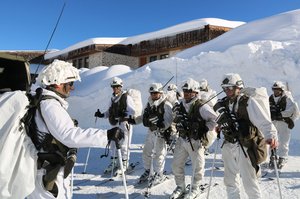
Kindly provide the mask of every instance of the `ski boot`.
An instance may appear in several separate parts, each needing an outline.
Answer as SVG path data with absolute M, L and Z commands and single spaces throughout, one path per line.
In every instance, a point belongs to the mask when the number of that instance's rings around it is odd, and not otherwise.
M 138 184 L 144 183 L 144 182 L 148 181 L 149 176 L 150 172 L 150 170 L 148 169 L 146 170 L 145 171 L 142 175 L 141 175 L 139 179 Z
M 185 196 L 186 192 L 185 186 L 182 187 L 178 186 L 176 188 L 170 196 L 169 199 L 176 199 L 181 198 Z
M 189 192 L 185 194 L 184 199 L 192 199 L 197 198 L 197 197 L 200 193 L 200 187 L 198 186 L 194 187 L 196 186 L 193 186 L 191 191 L 189 194 Z
M 128 161 L 127 160 L 123 160 L 122 162 L 124 173 L 126 173 L 128 166 Z M 115 172 L 115 176 L 120 175 L 122 175 L 122 171 L 120 166 L 118 166 Z
M 104 173 L 107 174 L 118 168 L 118 158 L 116 157 L 111 157 L 111 161 L 107 168 L 104 170 Z
M 166 177 L 163 173 L 159 174 L 160 173 L 156 173 L 153 180 L 153 184 L 154 186 L 159 184 L 163 182 L 164 180 L 165 182 Z

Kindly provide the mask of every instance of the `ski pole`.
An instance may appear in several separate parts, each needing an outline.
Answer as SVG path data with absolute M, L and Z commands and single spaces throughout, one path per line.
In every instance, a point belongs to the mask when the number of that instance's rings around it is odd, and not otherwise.
M 91 148 L 89 147 L 86 159 L 84 169 L 85 170 L 81 173 L 85 174 L 86 172 L 87 167 L 90 154 L 90 152 Z M 97 122 L 97 117 L 95 117 L 95 127 Z
M 207 199 L 209 199 L 210 190 L 212 182 L 213 175 L 215 163 L 217 151 L 219 144 L 219 142 L 220 138 L 217 138 L 217 143 L 215 147 L 214 160 L 213 158 L 212 169 L 211 174 L 209 182 L 207 197 Z
M 129 128 L 128 129 L 128 135 L 127 150 L 127 157 L 126 168 L 128 168 L 130 156 L 130 149 L 132 148 L 130 148 L 132 137 L 132 132 L 133 134 L 132 130 L 133 131 L 132 127 L 133 126 L 128 124 Z
M 73 187 L 74 183 L 73 185 L 74 179 L 74 168 L 73 166 L 71 173 L 71 198 L 73 198 L 73 189 L 74 185 Z
M 123 183 L 125 192 L 125 198 L 128 199 L 129 199 L 127 187 L 126 182 L 126 177 L 125 175 L 123 166 L 122 161 L 122 156 L 121 151 L 120 147 L 121 148 L 118 142 L 115 142 L 118 153 L 118 157 L 121 170 L 122 174 Z
M 90 154 L 90 152 L 91 148 L 89 147 L 86 159 L 84 169 L 85 170 L 81 173 L 86 174 L 86 171 L 87 167 Z
M 271 149 L 271 153 L 274 154 L 275 158 L 273 160 L 274 167 L 276 175 L 278 187 L 279 191 L 280 199 L 282 199 L 282 195 L 279 179 L 279 175 L 277 165 L 277 153 L 276 149 Z

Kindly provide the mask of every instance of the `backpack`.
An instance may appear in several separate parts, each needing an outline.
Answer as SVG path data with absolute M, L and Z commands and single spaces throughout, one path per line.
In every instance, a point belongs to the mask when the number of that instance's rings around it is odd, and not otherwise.
M 289 97 L 292 101 L 293 102 L 294 112 L 291 117 L 292 120 L 295 121 L 299 119 L 300 115 L 299 107 L 297 102 L 294 100 L 292 95 L 290 91 L 284 91 L 285 95 Z
M 6 92 L 0 96 L 0 127 L 1 131 L 0 136 L 0 159 L 6 161 L 1 161 L 0 168 L 0 199 L 15 199 L 24 198 L 30 194 L 35 188 L 35 181 L 37 166 L 37 151 L 29 136 L 27 136 L 24 124 L 20 121 L 28 111 L 29 100 L 24 91 L 16 91 L 12 92 Z
M 255 88 L 253 87 L 246 87 L 241 90 L 241 94 L 242 93 L 248 97 L 252 97 L 258 102 L 265 113 L 266 113 L 269 119 L 271 117 L 270 110 L 269 97 L 267 91 L 268 90 L 264 87 Z
M 248 147 L 247 152 L 251 161 L 252 165 L 255 169 L 258 169 L 257 165 L 258 165 L 264 162 L 267 158 L 268 153 L 267 150 L 267 146 L 265 142 L 264 138 L 261 132 L 259 130 L 258 132 L 258 136 L 254 137 L 250 142 L 250 147 Z M 251 87 L 246 87 L 241 90 L 241 93 L 248 97 L 252 97 L 258 102 L 265 113 L 267 114 L 268 118 L 271 118 L 269 101 L 269 97 L 267 93 L 267 89 L 264 87 L 255 88 Z
M 134 104 L 135 115 L 133 116 L 136 124 L 138 124 L 142 123 L 142 117 L 143 107 L 141 93 L 139 90 L 135 89 L 131 89 L 133 88 L 127 90 L 127 94 L 132 97 Z

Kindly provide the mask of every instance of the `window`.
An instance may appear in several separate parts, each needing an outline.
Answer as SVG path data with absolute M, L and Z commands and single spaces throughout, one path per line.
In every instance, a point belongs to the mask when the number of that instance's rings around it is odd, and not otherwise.
M 82 60 L 83 59 L 78 59 L 78 68 L 82 68 L 83 65 Z
M 151 56 L 149 60 L 149 62 L 152 62 L 157 60 L 157 56 Z
M 73 66 L 76 67 L 77 67 L 77 60 L 73 60 Z
M 160 59 L 164 59 L 169 57 L 169 54 L 162 54 L 161 56 L 160 54 Z
M 84 66 L 85 68 L 89 68 L 89 57 L 85 57 L 84 60 Z

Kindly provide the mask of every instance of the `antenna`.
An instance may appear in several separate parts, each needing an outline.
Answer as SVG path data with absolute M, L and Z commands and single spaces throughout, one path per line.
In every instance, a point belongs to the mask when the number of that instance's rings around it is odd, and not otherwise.
M 34 74 L 34 80 L 33 78 L 30 82 L 29 89 L 29 91 L 33 83 L 35 83 L 35 77 L 41 64 L 44 59 L 44 55 L 45 55 L 51 42 L 55 32 L 57 28 L 60 21 L 62 15 L 64 11 L 64 9 L 66 5 L 66 1 L 65 1 L 62 8 L 59 16 L 56 22 L 56 24 L 53 30 L 48 42 L 46 47 L 43 53 L 43 57 L 40 61 L 38 65 Z

